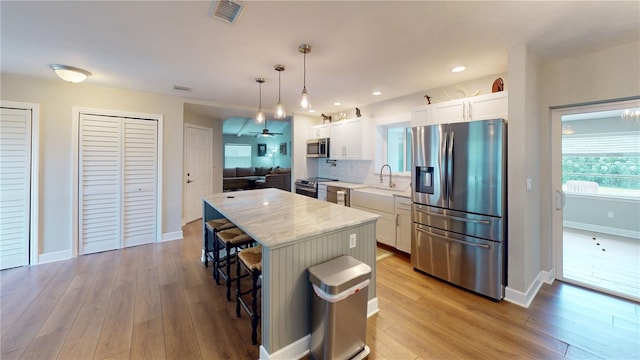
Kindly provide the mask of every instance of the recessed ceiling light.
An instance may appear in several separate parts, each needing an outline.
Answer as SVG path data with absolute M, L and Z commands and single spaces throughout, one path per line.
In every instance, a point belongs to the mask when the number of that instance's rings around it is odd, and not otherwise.
M 371 95 L 376 96 L 380 96 L 382 93 L 379 91 L 375 91 L 371 93 L 373 94 Z
M 463 71 L 467 68 L 463 66 L 456 66 L 452 68 L 451 67 L 450 71 L 455 73 Z
M 312 113 L 314 113 L 317 112 L 313 109 L 311 109 L 307 112 Z
M 343 105 L 339 102 L 334 102 L 333 104 L 334 106 L 338 106 Z

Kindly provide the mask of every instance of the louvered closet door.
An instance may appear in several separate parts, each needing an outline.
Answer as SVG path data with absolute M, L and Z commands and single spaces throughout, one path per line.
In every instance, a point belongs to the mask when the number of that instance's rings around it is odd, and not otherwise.
M 124 214 L 124 247 L 139 245 L 153 242 L 156 238 L 157 178 L 157 122 L 150 120 L 126 119 L 124 125 L 124 202 L 123 206 Z
M 29 264 L 29 224 L 30 204 L 31 132 L 31 110 L 25 110 L 2 108 L 0 115 L 0 269 L 4 269 Z
M 80 253 L 85 254 L 121 248 L 121 228 L 122 140 L 122 118 L 117 118 L 82 114 L 80 118 L 79 131 L 80 135 L 79 144 L 79 217 Z

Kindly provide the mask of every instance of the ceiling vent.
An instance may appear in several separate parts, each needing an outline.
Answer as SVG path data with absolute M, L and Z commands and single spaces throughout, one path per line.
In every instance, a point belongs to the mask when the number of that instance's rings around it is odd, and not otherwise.
M 231 0 L 222 0 L 218 1 L 213 1 L 209 10 L 209 15 L 217 18 L 229 23 L 234 24 L 242 14 L 246 6 L 245 4 L 239 1 Z
M 177 91 L 188 92 L 190 93 L 193 90 L 190 87 L 178 85 L 174 85 L 173 88 L 173 89 Z

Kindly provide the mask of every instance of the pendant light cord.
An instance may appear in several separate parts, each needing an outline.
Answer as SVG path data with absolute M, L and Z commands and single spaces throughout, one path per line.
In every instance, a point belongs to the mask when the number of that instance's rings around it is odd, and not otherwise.
M 306 53 L 307 52 L 303 53 L 303 88 L 306 88 Z

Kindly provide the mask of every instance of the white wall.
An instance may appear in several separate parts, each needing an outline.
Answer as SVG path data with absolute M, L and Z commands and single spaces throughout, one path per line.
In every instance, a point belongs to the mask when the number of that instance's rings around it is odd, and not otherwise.
M 514 301 L 527 304 L 529 290 L 540 272 L 540 229 L 539 225 L 540 197 L 539 181 L 540 177 L 539 160 L 539 144 L 538 83 L 537 85 L 539 63 L 526 46 L 522 45 L 509 50 L 509 77 L 510 81 L 509 92 L 508 153 L 508 260 L 507 299 L 513 292 L 521 296 Z M 529 178 L 533 186 L 528 192 L 525 184 Z
M 175 174 L 182 174 L 183 152 L 183 102 L 181 98 L 93 86 L 89 83 L 73 84 L 58 80 L 42 80 L 29 77 L 6 74 L 0 74 L 2 100 L 38 103 L 40 107 L 40 141 L 39 146 L 40 168 L 40 187 L 38 191 L 40 212 L 38 215 L 40 227 L 39 247 L 41 254 L 71 251 L 72 197 L 72 110 L 74 106 L 164 115 L 164 160 L 162 230 L 163 234 L 181 234 L 182 191 L 182 177 Z

